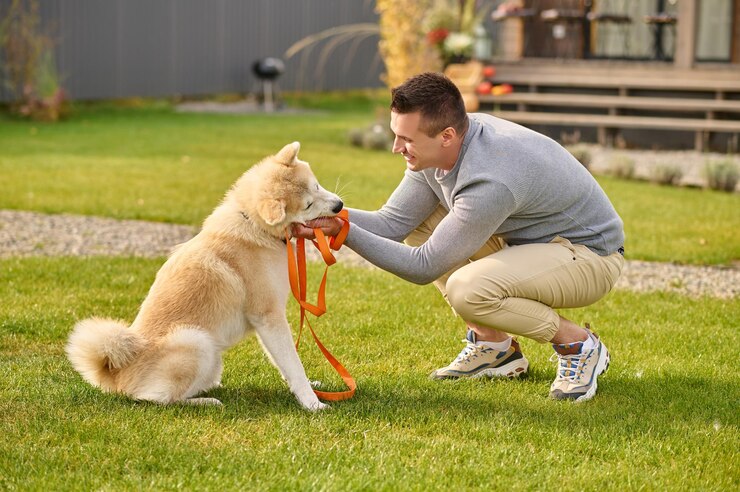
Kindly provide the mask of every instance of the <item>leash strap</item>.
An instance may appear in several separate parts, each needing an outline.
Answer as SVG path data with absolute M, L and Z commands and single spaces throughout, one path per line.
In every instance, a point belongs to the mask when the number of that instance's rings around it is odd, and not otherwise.
M 313 229 L 317 239 L 312 242 L 321 254 L 326 266 L 319 289 L 316 306 L 306 301 L 307 284 L 305 242 L 303 238 L 296 238 L 296 251 L 295 253 L 289 237 L 286 233 L 289 277 L 292 294 L 300 306 L 300 327 L 296 345 L 296 349 L 300 342 L 304 324 L 307 324 L 315 342 L 325 357 L 343 380 L 349 389 L 345 391 L 335 392 L 313 391 L 320 399 L 327 401 L 338 401 L 353 398 L 356 388 L 356 383 L 354 379 L 346 369 L 329 351 L 321 342 L 311 325 L 306 316 L 306 310 L 318 318 L 326 312 L 325 291 L 328 271 L 328 267 L 336 263 L 336 259 L 330 250 L 338 251 L 346 239 L 349 229 L 348 211 L 342 210 L 338 215 L 344 222 L 340 233 L 329 240 L 319 228 Z

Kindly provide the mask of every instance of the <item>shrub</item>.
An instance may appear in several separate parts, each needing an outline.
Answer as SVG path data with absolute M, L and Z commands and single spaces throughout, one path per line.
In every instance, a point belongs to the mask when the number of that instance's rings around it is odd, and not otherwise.
M 55 121 L 61 117 L 66 109 L 66 96 L 59 79 L 54 58 L 54 41 L 49 34 L 45 33 L 41 24 L 38 0 L 14 0 L 8 4 L 6 11 L 0 12 L 0 54 L 5 62 L 1 67 L 0 77 L 14 99 L 11 108 L 14 112 L 32 119 L 44 121 Z
M 623 179 L 630 179 L 634 178 L 635 172 L 635 163 L 634 159 L 622 154 L 611 156 L 609 164 L 608 174 Z
M 737 165 L 732 161 L 728 159 L 724 160 L 710 160 L 705 163 L 704 172 L 708 187 L 715 190 L 733 192 L 737 184 L 740 177 L 740 171 Z
M 584 147 L 579 147 L 577 146 L 568 148 L 569 152 L 587 169 L 590 169 L 592 158 L 590 151 Z
M 363 136 L 365 131 L 363 128 L 353 128 L 349 130 L 348 135 L 349 142 L 352 146 L 356 146 L 361 147 L 362 145 Z
M 388 150 L 392 147 L 393 137 L 384 125 L 377 123 L 364 128 L 353 128 L 348 133 L 348 138 L 351 145 L 373 150 Z
M 431 0 L 377 0 L 375 9 L 379 16 L 380 40 L 378 47 L 386 68 L 386 72 L 382 77 L 388 88 L 396 87 L 415 74 L 428 71 L 437 71 L 441 69 L 441 62 L 433 46 L 427 42 L 420 20 L 424 18 L 431 5 Z
M 375 150 L 389 150 L 392 144 L 392 139 L 389 135 L 387 130 L 381 124 L 376 124 L 369 128 L 363 135 L 362 144 L 364 148 Z
M 666 185 L 678 185 L 683 176 L 683 171 L 679 165 L 664 163 L 659 163 L 652 168 L 650 174 L 650 181 L 657 184 Z

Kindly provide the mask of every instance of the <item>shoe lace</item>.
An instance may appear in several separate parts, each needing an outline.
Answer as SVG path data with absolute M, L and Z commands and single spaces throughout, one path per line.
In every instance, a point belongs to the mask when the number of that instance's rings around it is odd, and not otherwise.
M 479 356 L 486 349 L 467 340 L 461 340 L 466 343 L 466 347 L 459 353 L 454 362 L 459 362 L 468 361 Z
M 580 382 L 580 378 L 584 373 L 589 361 L 589 355 L 581 353 L 577 354 L 562 355 L 555 352 L 550 358 L 550 361 L 558 360 L 558 370 L 556 380 L 576 383 Z

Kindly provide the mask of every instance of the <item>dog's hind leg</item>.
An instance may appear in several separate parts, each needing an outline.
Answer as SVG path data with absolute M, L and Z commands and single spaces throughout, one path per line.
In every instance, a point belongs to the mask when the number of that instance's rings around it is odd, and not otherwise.
M 221 357 L 210 336 L 197 327 L 182 327 L 169 334 L 155 351 L 149 355 L 148 359 L 139 370 L 140 377 L 130 394 L 135 398 L 165 404 L 174 403 L 203 404 L 221 404 L 216 398 L 192 398 L 196 395 L 214 386 L 214 382 L 219 378 L 222 367 Z
M 221 387 L 221 381 L 223 370 L 223 360 L 221 356 L 219 356 L 216 362 L 216 367 L 214 371 L 214 377 L 208 389 Z
M 290 328 L 284 313 L 252 321 L 261 344 L 272 362 L 277 368 L 300 403 L 307 409 L 313 411 L 324 409 L 328 406 L 320 402 L 312 389 L 294 345 Z

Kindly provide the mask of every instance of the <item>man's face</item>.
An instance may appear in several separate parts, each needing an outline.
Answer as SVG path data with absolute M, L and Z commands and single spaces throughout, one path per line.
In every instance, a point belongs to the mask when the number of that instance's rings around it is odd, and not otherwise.
M 433 167 L 438 167 L 443 164 L 441 157 L 443 139 L 441 134 L 430 137 L 420 130 L 421 114 L 418 112 L 402 114 L 392 111 L 390 127 L 395 136 L 392 149 L 393 153 L 399 153 L 404 157 L 408 169 L 412 171 L 419 171 Z

